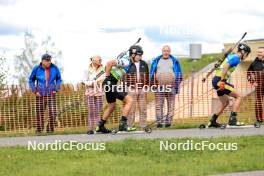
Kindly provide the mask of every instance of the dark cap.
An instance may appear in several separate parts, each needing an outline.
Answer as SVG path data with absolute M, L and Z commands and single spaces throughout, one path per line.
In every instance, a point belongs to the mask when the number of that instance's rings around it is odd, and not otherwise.
M 45 55 L 42 55 L 42 60 L 51 60 L 51 55 L 47 54 L 43 54 Z

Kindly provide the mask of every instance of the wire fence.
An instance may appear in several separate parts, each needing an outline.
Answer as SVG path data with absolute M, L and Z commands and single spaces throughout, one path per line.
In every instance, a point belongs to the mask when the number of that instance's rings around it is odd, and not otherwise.
M 62 131 L 73 131 L 77 129 L 84 129 L 82 130 L 94 129 L 98 120 L 99 120 L 107 106 L 104 93 L 95 93 L 91 90 L 98 87 L 85 86 L 81 84 L 75 85 L 65 84 L 60 86 L 60 90 L 55 94 L 49 93 L 38 96 L 30 90 L 29 85 L 16 85 L 3 87 L 0 91 L 0 133 L 8 134 L 25 133 Z M 221 106 L 216 93 L 212 86 L 213 74 L 203 84 L 202 80 L 207 73 L 198 73 L 196 74 L 184 75 L 181 83 L 175 79 L 175 75 L 155 75 L 151 80 L 147 74 L 139 76 L 135 75 L 126 75 L 120 83 L 121 87 L 129 87 L 128 94 L 132 97 L 133 101 L 132 109 L 128 117 L 128 123 L 132 126 L 144 126 L 154 121 L 163 124 L 172 124 L 177 127 L 183 125 L 195 125 L 209 121 L 210 116 L 218 110 Z M 236 91 L 242 95 L 243 101 L 238 113 L 238 120 L 247 123 L 252 123 L 256 121 L 256 118 L 263 118 L 262 108 L 263 106 L 263 94 L 264 90 L 263 81 L 264 77 L 262 72 L 239 72 L 232 75 L 230 83 L 234 85 Z M 117 101 L 115 109 L 106 124 L 111 127 L 118 124 L 122 113 L 123 106 L 121 101 Z M 220 122 L 227 123 L 232 106 L 234 102 L 234 98 L 230 98 L 230 103 L 220 118 Z M 159 85 L 173 85 L 170 90 L 164 93 L 159 89 Z

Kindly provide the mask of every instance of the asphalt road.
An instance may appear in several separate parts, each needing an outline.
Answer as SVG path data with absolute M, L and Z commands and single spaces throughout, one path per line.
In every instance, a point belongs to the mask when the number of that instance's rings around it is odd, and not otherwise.
M 160 130 L 155 130 L 151 133 L 139 133 L 135 134 L 131 133 L 127 134 L 118 134 L 114 135 L 110 134 L 96 134 L 92 135 L 82 134 L 60 135 L 40 136 L 16 137 L 6 137 L 0 138 L 0 146 L 27 146 L 29 141 L 39 143 L 52 143 L 56 141 L 65 142 L 69 141 L 84 142 L 102 142 L 122 140 L 131 138 L 134 139 L 145 139 L 170 138 L 203 137 L 208 138 L 212 137 L 233 136 L 241 136 L 260 135 L 264 135 L 264 128 L 263 126 L 260 128 L 256 128 L 230 129 L 223 129 L 225 130 L 219 129 L 182 129 Z

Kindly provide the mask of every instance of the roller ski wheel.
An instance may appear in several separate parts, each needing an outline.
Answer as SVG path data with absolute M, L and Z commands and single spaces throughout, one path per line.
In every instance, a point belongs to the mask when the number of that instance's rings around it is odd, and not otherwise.
M 205 124 L 201 124 L 199 127 L 199 129 L 205 129 L 206 127 L 206 125 Z
M 151 133 L 152 131 L 153 130 L 149 127 L 145 127 L 144 130 L 146 133 Z
M 97 133 L 93 130 L 88 130 L 87 133 L 87 135 L 91 135 Z
M 254 125 L 255 128 L 260 128 L 261 127 L 261 123 L 259 122 L 255 122 Z
M 118 133 L 120 131 L 117 129 L 112 129 L 111 132 L 112 135 L 114 135 Z
M 227 125 L 225 124 L 221 124 L 220 129 L 226 129 Z

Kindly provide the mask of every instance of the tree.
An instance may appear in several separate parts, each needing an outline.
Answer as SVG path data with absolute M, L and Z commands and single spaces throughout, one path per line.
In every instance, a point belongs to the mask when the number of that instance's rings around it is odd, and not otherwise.
M 28 78 L 27 78 L 35 64 L 37 64 L 39 61 L 40 60 L 36 58 L 36 52 L 38 45 L 34 40 L 34 37 L 32 33 L 28 32 L 27 31 L 24 35 L 24 40 L 25 48 L 22 49 L 22 53 L 20 55 L 16 55 L 15 58 L 15 67 L 16 75 L 13 76 L 16 78 L 17 78 L 20 84 L 25 83 L 26 83 Z
M 42 54 L 46 53 L 50 54 L 54 58 L 52 62 L 59 66 L 61 72 L 63 71 L 63 67 L 59 64 L 58 60 L 63 58 L 62 57 L 62 52 L 58 49 L 55 47 L 55 43 L 52 41 L 50 36 L 48 36 L 38 44 L 35 40 L 35 39 L 34 35 L 30 32 L 26 32 L 24 35 L 24 40 L 25 48 L 22 49 L 22 53 L 20 55 L 16 55 L 15 58 L 15 65 L 16 75 L 13 76 L 17 79 L 18 79 L 20 85 L 21 84 L 26 84 L 28 81 L 28 77 L 30 74 L 33 68 L 36 64 L 40 63 L 41 59 L 40 60 Z
M 1 55 L 0 56 L 0 97 L 2 97 L 4 92 L 4 88 L 7 83 L 6 81 L 7 71 L 5 63 L 6 63 L 6 59 L 4 55 L 5 54 Z
M 57 48 L 56 49 L 55 42 L 52 41 L 51 36 L 47 36 L 43 41 L 42 39 L 41 48 L 45 49 L 44 50 L 44 52 L 49 54 L 53 57 L 52 62 L 58 66 L 60 70 L 61 74 L 63 72 L 63 68 L 61 63 L 60 60 L 62 60 L 62 51 Z

